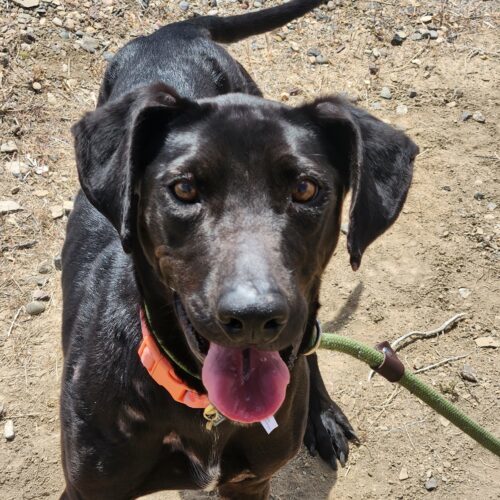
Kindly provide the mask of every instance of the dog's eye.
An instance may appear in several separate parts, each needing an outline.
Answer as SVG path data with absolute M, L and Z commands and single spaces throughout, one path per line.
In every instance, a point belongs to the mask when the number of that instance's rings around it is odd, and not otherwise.
M 196 203 L 199 199 L 199 194 L 194 184 L 191 180 L 187 179 L 181 179 L 173 184 L 171 187 L 174 194 L 180 201 L 187 203 Z
M 300 179 L 296 184 L 292 192 L 292 198 L 294 202 L 299 203 L 306 203 L 312 200 L 317 195 L 318 191 L 318 185 L 311 180 L 307 179 Z

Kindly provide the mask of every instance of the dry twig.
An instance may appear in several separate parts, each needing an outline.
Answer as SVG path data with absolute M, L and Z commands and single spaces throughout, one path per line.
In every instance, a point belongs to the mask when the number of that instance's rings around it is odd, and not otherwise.
M 10 337 L 18 317 L 23 308 L 24 307 L 20 307 L 16 312 L 8 330 L 7 334 L 7 338 Z
M 472 353 L 468 353 L 466 354 L 447 358 L 438 362 L 416 370 L 415 369 L 414 373 L 421 373 L 448 363 L 451 362 L 465 358 L 471 354 Z

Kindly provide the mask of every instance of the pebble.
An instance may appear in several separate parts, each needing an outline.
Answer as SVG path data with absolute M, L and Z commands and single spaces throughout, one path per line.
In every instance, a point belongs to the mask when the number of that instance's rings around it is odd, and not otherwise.
M 429 30 L 429 35 L 430 39 L 435 40 L 438 38 L 438 34 L 437 31 L 433 30 Z
M 51 105 L 56 105 L 58 102 L 57 97 L 53 94 L 49 92 L 48 94 L 47 92 L 47 102 Z
M 392 99 L 392 94 L 389 88 L 387 87 L 383 87 L 380 92 L 379 96 L 385 99 Z
M 427 24 L 431 22 L 433 18 L 433 16 L 431 15 L 424 15 L 422 16 L 421 16 L 420 20 L 422 23 Z
M 463 111 L 460 116 L 460 121 L 464 122 L 468 120 L 472 117 L 472 113 L 468 111 Z
M 25 164 L 23 162 L 17 161 L 10 161 L 12 162 L 7 162 L 6 165 L 7 169 L 11 172 L 11 174 L 17 177 L 27 173 L 29 171 L 29 167 Z
M 46 305 L 44 302 L 38 301 L 32 301 L 26 305 L 25 309 L 28 314 L 32 316 L 40 315 L 42 313 L 46 310 Z
M 437 489 L 438 485 L 437 479 L 433 477 L 430 477 L 425 483 L 425 487 L 427 491 L 432 491 L 436 489 Z
M 500 347 L 500 342 L 498 339 L 491 336 L 486 336 L 488 337 L 482 337 L 475 339 L 475 342 L 478 347 L 485 348 L 496 348 Z
M 324 56 L 320 54 L 321 55 L 316 56 L 316 63 L 319 64 L 328 64 L 328 59 Z
M 487 205 L 487 209 L 491 211 L 495 210 L 497 206 L 497 204 L 493 202 L 489 202 Z
M 32 297 L 34 301 L 38 301 L 45 302 L 50 300 L 50 294 L 42 290 L 38 290 L 38 289 L 33 292 Z
M 114 57 L 114 53 L 107 51 L 106 50 L 103 54 L 103 57 L 105 61 L 110 62 L 113 58 Z
M 79 42 L 82 49 L 90 53 L 94 53 L 98 48 L 100 43 L 99 42 L 99 41 L 91 37 L 87 36 L 83 36 L 83 37 L 80 42 Z
M 408 97 L 411 98 L 415 98 L 418 94 L 416 90 L 414 89 L 409 89 L 408 92 Z
M 468 298 L 471 294 L 471 290 L 467 288 L 463 287 L 461 288 L 459 288 L 458 291 L 459 295 L 464 299 Z
M 41 274 L 48 274 L 52 272 L 52 266 L 50 262 L 51 261 L 45 261 L 40 264 L 38 268 L 38 272 Z
M 465 363 L 460 373 L 460 375 L 462 379 L 475 383 L 479 382 L 478 381 L 477 376 L 475 372 L 470 365 L 466 364 Z
M 375 65 L 371 65 L 370 64 L 369 69 L 370 74 L 375 75 L 379 72 L 379 67 Z
M 40 0 L 12 0 L 14 4 L 15 4 L 23 8 L 28 9 L 34 8 L 39 6 L 40 2 Z
M 399 474 L 399 480 L 402 481 L 408 479 L 409 477 L 408 471 L 406 467 L 402 467 Z
M 485 197 L 484 193 L 477 191 L 474 195 L 474 199 L 478 201 L 483 200 Z
M 402 44 L 406 38 L 406 36 L 402 37 L 400 33 L 398 32 L 396 32 L 393 36 L 390 43 L 394 46 L 398 46 L 402 45 Z
M 15 432 L 14 425 L 13 421 L 9 419 L 8 421 L 7 419 L 4 425 L 4 437 L 7 441 L 11 441 L 13 440 L 15 436 Z
M 411 40 L 414 41 L 418 41 L 422 40 L 423 37 L 421 33 L 417 32 L 414 32 L 410 37 Z
M 189 3 L 185 1 L 181 1 L 179 4 L 179 8 L 183 11 L 187 11 L 189 8 Z
M 0 148 L 0 152 L 5 153 L 10 153 L 17 152 L 18 148 L 15 142 L 13 141 L 8 141 L 6 142 L 1 144 Z
M 63 22 L 60 18 L 56 17 L 55 16 L 52 20 L 52 23 L 56 26 L 61 27 L 63 26 Z
M 349 224 L 347 223 L 342 223 L 340 229 L 340 230 L 343 234 L 347 235 L 349 230 Z
M 473 120 L 474 120 L 479 123 L 485 123 L 486 120 L 484 116 L 480 111 L 475 111 L 472 116 Z
M 400 115 L 404 115 L 408 113 L 408 108 L 407 106 L 403 104 L 399 104 L 396 109 L 396 114 Z
M 56 270 L 61 271 L 62 267 L 62 261 L 60 253 L 53 258 L 53 263 Z
M 63 208 L 64 212 L 66 215 L 70 213 L 73 209 L 74 204 L 73 201 L 69 200 L 65 200 L 63 203 Z
M 42 85 L 38 82 L 33 82 L 32 85 L 33 90 L 35 90 L 37 92 L 41 91 L 42 87 Z
M 62 206 L 58 205 L 54 206 L 51 206 L 49 210 L 50 210 L 51 216 L 53 220 L 63 217 L 64 214 L 64 210 Z
M 321 54 L 319 50 L 319 49 L 313 47 L 307 50 L 307 55 L 310 56 L 316 57 L 320 55 Z
M 12 200 L 0 200 L 0 214 L 5 214 L 17 212 L 23 210 L 23 209 L 16 201 Z

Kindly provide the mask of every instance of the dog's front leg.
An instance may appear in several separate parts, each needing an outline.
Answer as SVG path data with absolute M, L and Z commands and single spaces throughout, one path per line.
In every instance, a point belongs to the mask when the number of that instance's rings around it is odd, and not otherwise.
M 319 454 L 333 469 L 337 470 L 337 459 L 343 466 L 347 462 L 349 450 L 349 440 L 357 441 L 357 437 L 348 420 L 338 405 L 330 398 L 323 381 L 318 364 L 317 354 L 315 353 L 307 357 L 310 373 L 310 388 L 309 411 L 304 443 L 312 455 Z

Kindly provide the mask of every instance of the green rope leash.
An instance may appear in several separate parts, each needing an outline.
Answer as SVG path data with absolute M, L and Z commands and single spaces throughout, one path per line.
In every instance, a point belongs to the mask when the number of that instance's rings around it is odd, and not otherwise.
M 398 383 L 404 387 L 484 447 L 500 457 L 500 440 L 480 426 L 430 387 L 425 384 L 412 373 L 406 370 Z M 346 353 L 366 363 L 374 370 L 384 362 L 384 354 L 372 348 L 366 346 L 352 339 L 330 333 L 323 333 L 320 346 L 322 348 Z

